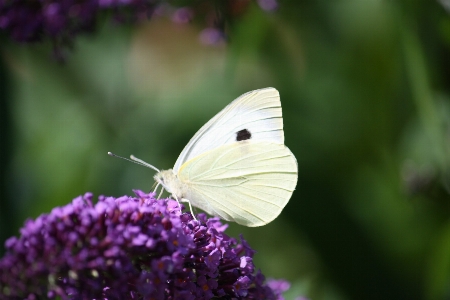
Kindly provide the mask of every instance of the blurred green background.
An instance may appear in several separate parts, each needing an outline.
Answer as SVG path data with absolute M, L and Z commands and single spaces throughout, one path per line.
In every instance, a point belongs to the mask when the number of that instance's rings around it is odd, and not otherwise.
M 298 159 L 299 179 L 296 191 L 280 217 L 265 227 L 246 228 L 231 223 L 227 234 L 237 237 L 241 232 L 256 251 L 255 263 L 267 277 L 286 278 L 293 284 L 286 299 L 301 295 L 317 299 L 450 299 L 450 174 L 450 21 L 448 0 L 384 1 L 280 1 L 279 11 L 267 13 L 253 3 L 228 28 L 229 42 L 214 46 L 205 46 L 199 42 L 200 24 L 176 24 L 165 18 L 156 18 L 136 26 L 117 26 L 107 22 L 101 23 L 96 34 L 79 36 L 65 64 L 60 64 L 51 59 L 49 45 L 21 45 L 2 41 L 0 71 L 1 178 L 0 219 L 0 242 L 17 233 L 25 219 L 35 217 L 88 191 L 98 195 L 132 195 L 132 189 L 151 190 L 154 171 L 106 156 L 108 150 L 124 156 L 132 154 L 162 169 L 171 168 L 184 146 L 200 127 L 236 97 L 250 90 L 272 86 L 279 90 L 283 107 L 286 144 Z

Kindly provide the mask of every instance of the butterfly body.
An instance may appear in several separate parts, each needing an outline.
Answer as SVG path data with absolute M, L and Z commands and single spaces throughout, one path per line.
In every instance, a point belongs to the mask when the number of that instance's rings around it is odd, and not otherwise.
M 165 190 L 173 195 L 176 199 L 180 199 L 185 198 L 186 194 L 186 186 L 181 182 L 180 181 L 177 176 L 173 171 L 172 169 L 167 169 L 169 170 L 162 170 L 155 175 L 154 178 L 156 182 L 162 185 Z
M 297 162 L 294 155 L 284 144 L 284 136 L 281 106 L 278 91 L 272 87 L 246 93 L 232 102 L 202 127 L 191 139 L 179 156 L 173 169 L 163 170 L 157 173 L 153 178 L 179 201 L 186 201 L 212 215 L 250 227 L 265 225 L 277 217 L 289 200 L 297 184 Z

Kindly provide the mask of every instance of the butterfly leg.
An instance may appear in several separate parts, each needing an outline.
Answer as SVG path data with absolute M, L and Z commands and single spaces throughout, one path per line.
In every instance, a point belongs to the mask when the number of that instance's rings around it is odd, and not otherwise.
M 190 201 L 187 199 L 183 198 L 179 201 L 187 203 L 185 202 L 187 202 L 189 206 L 192 217 L 193 215 L 194 220 L 196 220 L 197 222 L 197 220 L 194 214 Z
M 178 199 L 176 196 L 177 195 L 172 194 L 172 195 L 177 202 L 180 208 L 180 212 L 181 210 L 181 206 L 180 202 L 186 202 L 188 203 L 190 210 L 192 217 L 193 215 L 194 220 L 196 220 L 197 222 L 197 220 L 193 212 L 193 210 L 191 204 L 189 200 L 184 198 L 180 199 L 180 201 Z
M 171 197 L 172 195 L 177 202 L 180 210 L 180 213 L 182 209 L 181 206 L 180 202 L 176 196 L 177 195 L 172 194 Z M 194 218 L 195 220 L 195 217 Z
M 178 199 L 175 195 L 172 194 L 171 197 L 172 195 L 177 202 L 179 206 L 180 212 L 181 210 L 181 205 Z
M 156 193 L 158 188 L 160 184 L 161 183 L 158 183 L 155 188 L 152 192 L 153 193 L 157 194 Z
M 161 190 L 160 194 L 159 194 L 157 199 L 160 199 L 162 194 L 164 190 L 164 188 L 161 188 Z

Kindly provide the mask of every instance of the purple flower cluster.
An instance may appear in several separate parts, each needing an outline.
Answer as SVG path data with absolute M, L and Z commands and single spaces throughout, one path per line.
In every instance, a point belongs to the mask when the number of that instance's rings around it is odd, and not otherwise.
M 105 10 L 112 11 L 122 18 L 126 14 L 137 17 L 144 15 L 150 15 L 156 5 L 155 1 L 149 0 L 65 0 L 61 1 L 47 0 L 0 0 L 0 29 L 7 33 L 14 40 L 21 42 L 31 42 L 40 41 L 48 37 L 56 43 L 63 44 L 69 42 L 77 34 L 81 32 L 91 31 L 95 26 L 97 14 L 100 10 Z
M 95 205 L 92 200 L 93 196 L 89 193 L 75 199 L 68 205 L 56 208 L 34 220 L 28 220 L 20 231 L 21 237 L 13 237 L 6 241 L 6 255 L 0 259 L 0 299 L 31 299 L 50 298 L 73 299 L 210 299 L 214 298 L 231 299 L 282 299 L 281 293 L 290 287 L 283 281 L 266 282 L 260 271 L 256 272 L 252 258 L 255 252 L 241 236 L 239 242 L 223 233 L 227 227 L 216 218 L 208 218 L 203 214 L 198 215 L 198 220 L 194 220 L 190 214 L 181 212 L 177 202 L 172 200 L 156 200 L 152 194 L 135 191 L 136 197 L 127 196 L 116 198 L 101 196 Z
M 75 36 L 82 32 L 88 32 L 93 30 L 101 12 L 112 12 L 114 19 L 121 22 L 130 22 L 149 18 L 154 13 L 158 14 L 158 11 L 168 11 L 172 19 L 175 23 L 188 23 L 197 15 L 203 16 L 206 21 L 206 30 L 199 39 L 206 44 L 214 44 L 225 40 L 223 15 L 233 19 L 249 5 L 249 1 L 226 1 L 218 7 L 213 3 L 192 1 L 192 7 L 186 6 L 174 10 L 168 1 L 158 0 L 65 0 L 61 1 L 51 0 L 0 0 L 0 34 L 4 33 L 12 39 L 19 42 L 28 43 L 49 39 L 55 44 L 55 50 L 71 45 Z M 257 0 L 258 5 L 264 10 L 269 11 L 277 10 L 278 4 L 277 0 Z

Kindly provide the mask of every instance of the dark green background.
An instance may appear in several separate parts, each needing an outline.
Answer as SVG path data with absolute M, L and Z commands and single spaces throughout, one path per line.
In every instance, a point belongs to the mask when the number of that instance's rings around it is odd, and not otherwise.
M 151 190 L 154 171 L 106 156 L 107 150 L 126 156 L 132 154 L 163 169 L 171 168 L 183 147 L 200 127 L 237 96 L 250 90 L 271 86 L 279 90 L 283 107 L 286 144 L 298 159 L 299 177 L 297 189 L 280 217 L 270 224 L 259 228 L 245 228 L 232 224 L 228 232 L 236 238 L 240 232 L 257 251 L 256 264 L 268 277 L 287 278 L 293 285 L 286 299 L 302 294 L 315 299 L 450 299 L 450 199 L 449 195 L 450 89 L 450 17 L 440 2 L 434 1 L 282 1 L 277 12 L 268 14 L 254 4 L 228 27 L 229 43 L 209 48 L 199 43 L 200 24 L 180 25 L 160 17 L 140 26 L 128 27 L 100 23 L 97 33 L 78 37 L 66 63 L 59 64 L 51 59 L 48 45 L 18 45 L 4 39 L 1 46 L 0 83 L 1 166 L 0 233 L 1 242 L 18 231 L 26 218 L 35 217 L 86 192 L 116 196 L 132 193 L 132 189 Z

